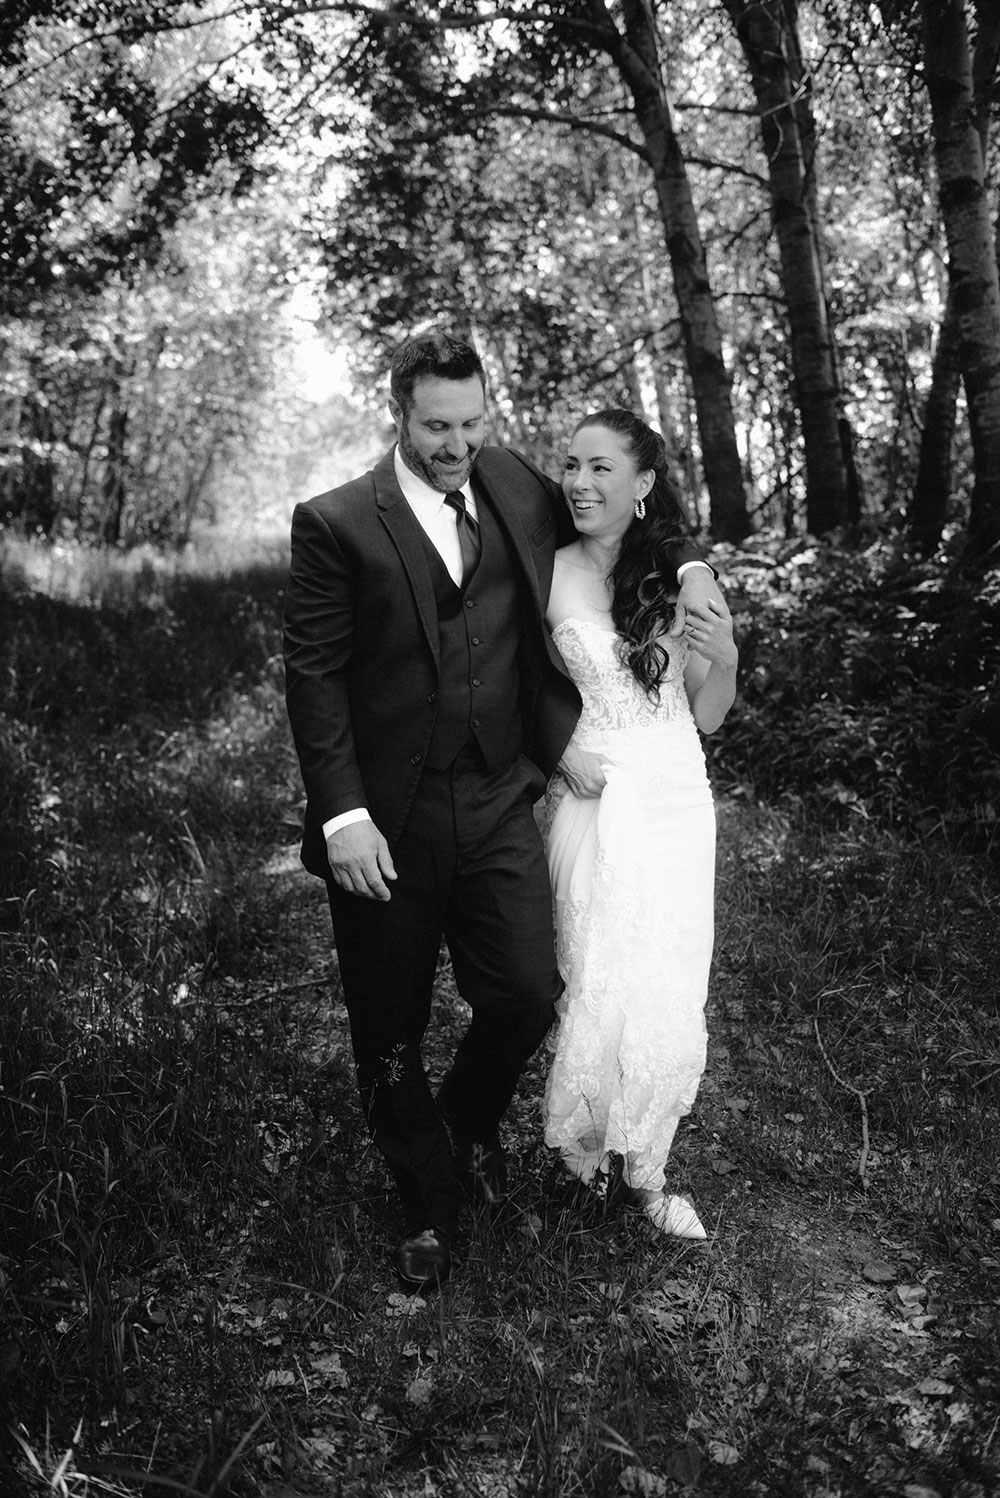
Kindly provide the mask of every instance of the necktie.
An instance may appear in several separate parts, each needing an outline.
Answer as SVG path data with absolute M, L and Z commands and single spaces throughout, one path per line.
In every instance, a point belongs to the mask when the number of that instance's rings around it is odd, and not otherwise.
M 467 510 L 464 496 L 461 491 L 453 491 L 445 494 L 445 501 L 456 513 L 456 525 L 462 560 L 462 589 L 466 586 L 479 561 L 481 548 L 478 524 Z

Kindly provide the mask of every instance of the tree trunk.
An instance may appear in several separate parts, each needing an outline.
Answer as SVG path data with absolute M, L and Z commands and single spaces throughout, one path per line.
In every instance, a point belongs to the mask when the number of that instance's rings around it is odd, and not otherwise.
M 805 455 L 808 530 L 822 535 L 850 521 L 850 482 L 841 433 L 840 386 L 834 340 L 828 315 L 816 207 L 814 148 L 815 128 L 800 51 L 794 0 L 724 0 L 746 58 L 759 111 L 763 146 L 768 165 L 773 221 L 789 323 L 791 363 Z
M 958 333 L 958 356 L 966 394 L 975 473 L 969 520 L 969 546 L 975 554 L 983 554 L 1000 540 L 1000 277 L 986 188 L 984 152 L 978 126 L 964 0 L 922 0 L 924 66 L 931 106 L 935 161 L 949 258 L 949 301 L 954 307 Z
M 731 403 L 731 381 L 722 352 L 722 345 L 694 203 L 659 64 L 655 21 L 647 0 L 624 0 L 622 11 L 624 35 L 616 27 L 603 0 L 590 0 L 593 15 L 606 34 L 608 49 L 634 101 L 635 115 L 649 156 L 672 269 L 687 362 L 692 384 L 704 471 L 710 502 L 710 528 L 713 539 L 738 542 L 751 531 Z
M 54 440 L 53 423 L 49 404 L 44 395 L 33 392 L 22 402 L 19 440 L 21 459 L 21 491 L 16 512 L 26 535 L 35 532 L 50 536 L 58 511 L 58 501 L 56 496 L 55 467 L 52 456 Z M 35 392 L 40 389 L 36 383 Z
M 128 414 L 122 397 L 123 363 L 116 357 L 110 367 L 108 385 L 110 397 L 106 459 L 102 487 L 103 513 L 101 536 L 106 545 L 116 545 L 120 542 L 126 495 L 126 442 L 128 423 Z
M 695 533 L 699 528 L 697 510 L 694 500 L 694 489 L 689 487 L 690 479 L 689 465 L 682 461 L 674 408 L 665 372 L 669 359 L 662 328 L 658 324 L 662 314 L 655 301 L 649 263 L 642 223 L 638 213 L 633 211 L 631 222 L 638 253 L 637 257 L 642 303 L 650 330 L 646 339 L 651 361 L 656 404 L 656 418 L 664 444 L 668 463 L 678 482 L 682 503 L 689 527 Z
M 958 329 L 953 300 L 949 294 L 933 357 L 931 385 L 925 406 L 916 480 L 907 513 L 907 528 L 917 551 L 924 556 L 931 555 L 940 541 L 946 517 L 951 481 L 953 439 L 956 423 L 956 406 L 961 377 L 958 354 Z

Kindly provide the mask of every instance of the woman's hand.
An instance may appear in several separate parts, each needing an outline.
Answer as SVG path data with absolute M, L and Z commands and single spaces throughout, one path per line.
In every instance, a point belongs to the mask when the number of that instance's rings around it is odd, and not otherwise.
M 714 665 L 733 670 L 737 667 L 739 658 L 733 635 L 732 618 L 725 605 L 710 599 L 706 603 L 689 604 L 686 611 L 684 630 L 684 637 L 694 651 Z

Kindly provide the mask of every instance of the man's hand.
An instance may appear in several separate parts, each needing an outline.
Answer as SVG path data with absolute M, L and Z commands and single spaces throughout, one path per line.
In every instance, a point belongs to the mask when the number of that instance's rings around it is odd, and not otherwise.
M 704 610 L 710 603 L 715 605 L 724 617 L 729 618 L 730 612 L 711 570 L 706 566 L 690 566 L 683 573 L 674 622 L 669 632 L 669 638 L 679 638 L 685 631 L 687 609 L 697 607 Z
M 372 822 L 366 820 L 351 823 L 331 833 L 326 839 L 327 855 L 333 880 L 343 891 L 363 898 L 387 901 L 391 898 L 386 882 L 397 877 L 386 841 Z
M 566 748 L 557 767 L 568 784 L 573 794 L 582 799 L 600 797 L 606 782 L 603 757 L 597 753 L 580 749 L 571 745 Z

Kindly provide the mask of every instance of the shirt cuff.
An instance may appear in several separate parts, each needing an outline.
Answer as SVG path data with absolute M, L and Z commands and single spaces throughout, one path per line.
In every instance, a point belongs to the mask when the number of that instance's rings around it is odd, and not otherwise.
M 322 832 L 325 839 L 338 830 L 354 823 L 371 820 L 369 812 L 366 808 L 356 808 L 327 820 L 322 825 Z
M 705 567 L 715 576 L 715 571 L 710 564 L 703 560 L 697 559 L 692 559 L 680 565 L 676 570 L 677 581 L 680 581 L 686 571 L 691 568 L 696 567 Z

